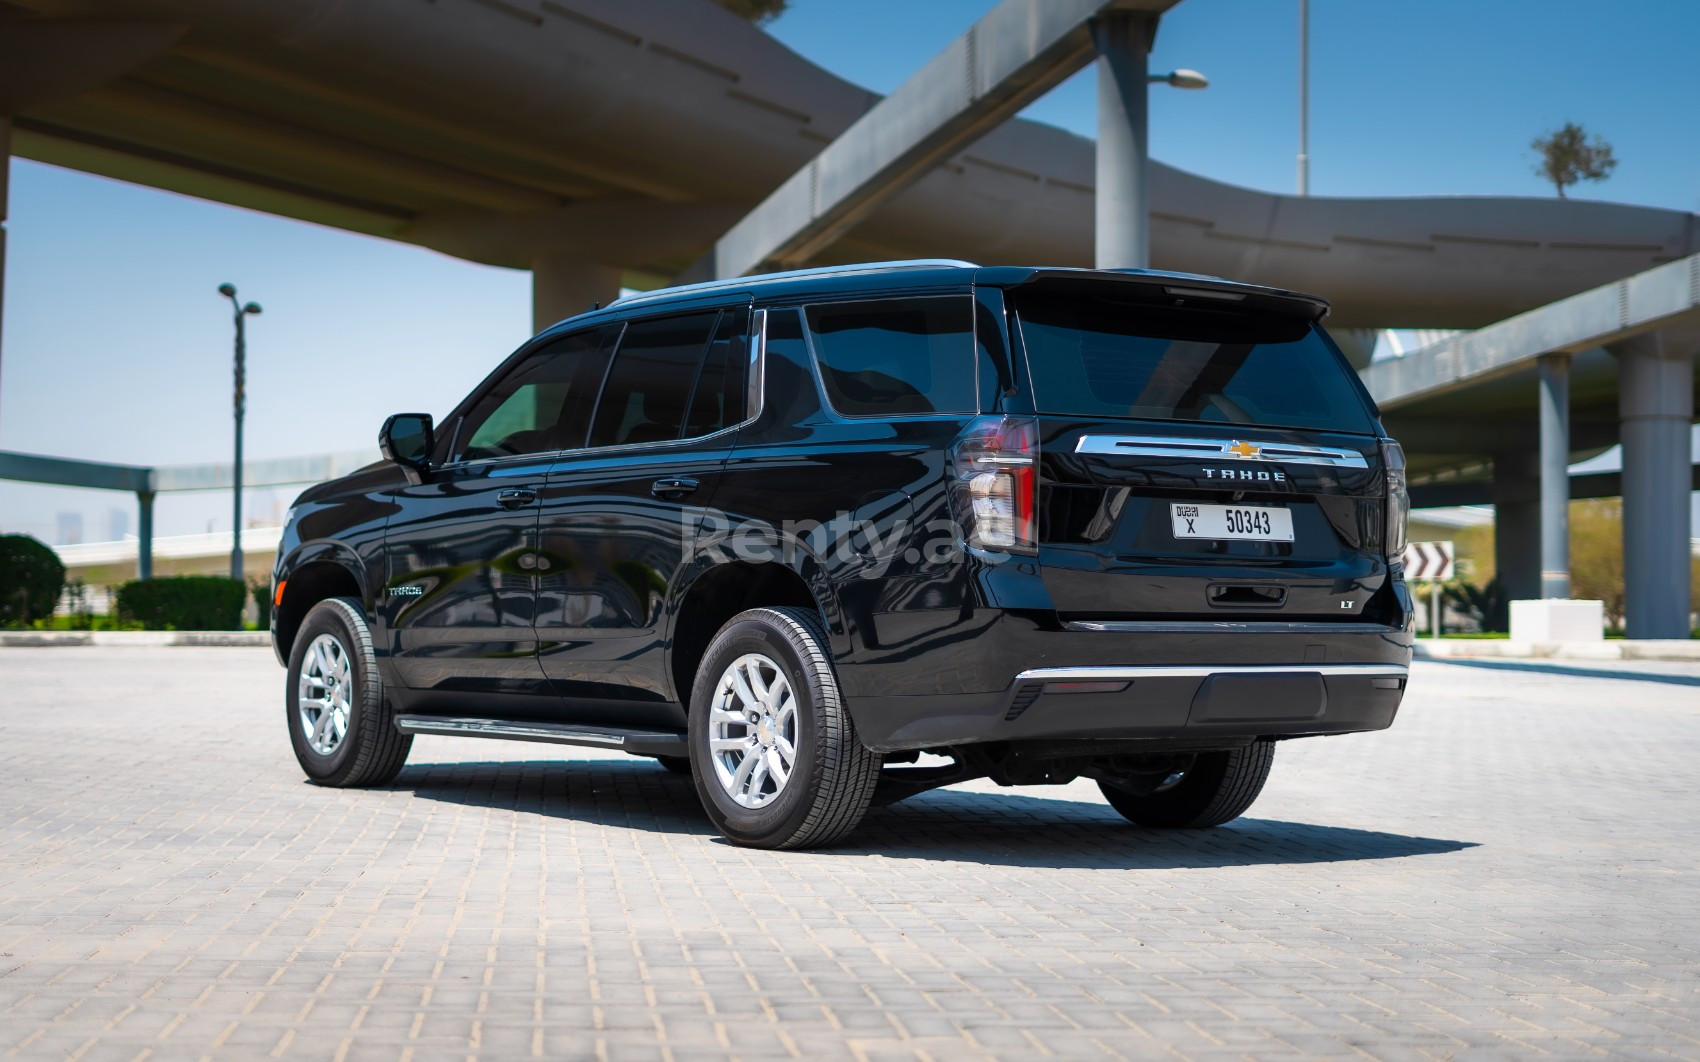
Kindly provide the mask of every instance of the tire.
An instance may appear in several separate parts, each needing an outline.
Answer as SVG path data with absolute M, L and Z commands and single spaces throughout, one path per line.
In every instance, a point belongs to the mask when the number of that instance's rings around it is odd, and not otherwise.
M 862 746 L 843 700 L 819 618 L 807 609 L 757 608 L 733 617 L 712 640 L 699 666 L 690 702 L 689 744 L 695 784 L 708 817 L 727 840 L 747 847 L 796 849 L 829 845 L 850 835 L 869 807 L 880 773 L 881 757 Z M 765 686 L 771 698 L 744 698 L 739 691 L 739 682 L 752 693 Z M 790 764 L 782 783 L 773 763 L 783 769 L 785 747 L 791 748 Z M 778 685 L 782 678 L 790 696 Z
M 655 759 L 668 771 L 674 774 L 688 776 L 692 774 L 692 768 L 691 761 L 688 756 L 656 756 Z
M 377 665 L 370 630 L 358 600 L 334 597 L 315 604 L 304 619 L 292 647 L 286 689 L 286 721 L 297 760 L 310 781 L 321 786 L 344 788 L 387 785 L 399 773 L 411 749 L 412 737 L 394 727 L 393 715 Z M 323 683 L 319 678 L 336 678 L 346 671 L 347 683 Z M 317 725 L 320 718 L 327 721 L 322 733 Z M 334 733 L 340 722 L 342 734 Z
M 1239 817 L 1254 803 L 1268 778 L 1273 761 L 1274 741 L 1259 740 L 1244 748 L 1223 752 L 1202 753 L 1175 784 L 1140 797 L 1100 781 L 1099 788 L 1111 806 L 1127 819 L 1141 826 L 1160 828 L 1202 828 L 1218 826 Z

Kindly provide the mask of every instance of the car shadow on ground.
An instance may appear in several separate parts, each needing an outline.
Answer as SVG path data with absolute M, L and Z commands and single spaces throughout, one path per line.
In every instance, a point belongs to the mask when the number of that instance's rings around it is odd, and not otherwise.
M 1445 854 L 1475 847 L 1475 843 L 1361 829 L 1247 817 L 1213 830 L 1165 831 L 1134 827 L 1106 805 L 1009 793 L 981 793 L 945 789 L 932 791 L 891 806 L 872 809 L 856 832 L 831 854 L 978 862 L 991 865 L 1117 869 L 1155 869 L 1316 863 Z M 702 811 L 691 779 L 670 773 L 649 759 L 630 760 L 561 760 L 417 764 L 405 768 L 392 787 L 429 800 L 535 814 L 579 822 L 718 839 Z

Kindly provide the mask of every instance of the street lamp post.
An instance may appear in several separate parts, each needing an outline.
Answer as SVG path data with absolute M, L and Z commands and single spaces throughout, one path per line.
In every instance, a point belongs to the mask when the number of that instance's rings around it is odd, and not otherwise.
M 1309 102 L 1309 0 L 1300 0 L 1299 53 L 1299 147 L 1297 159 L 1297 177 L 1298 195 L 1309 196 L 1309 180 L 1310 158 L 1308 150 Z
M 245 409 L 245 317 L 251 314 L 257 315 L 262 312 L 260 305 L 253 302 L 243 304 L 238 300 L 235 286 L 229 283 L 219 285 L 218 291 L 232 302 L 234 323 L 234 402 L 233 535 L 231 558 L 231 578 L 245 583 L 240 535 L 242 527 L 243 454 L 243 425 Z
M 1209 84 L 1204 76 L 1188 69 L 1154 76 L 1148 72 L 1149 52 L 1157 29 L 1156 18 L 1132 12 L 1116 12 L 1094 20 L 1091 29 L 1098 56 L 1098 132 L 1096 150 L 1095 233 L 1094 264 L 1099 268 L 1148 268 L 1149 260 L 1147 189 L 1148 88 L 1153 83 L 1165 83 L 1178 88 L 1201 89 Z

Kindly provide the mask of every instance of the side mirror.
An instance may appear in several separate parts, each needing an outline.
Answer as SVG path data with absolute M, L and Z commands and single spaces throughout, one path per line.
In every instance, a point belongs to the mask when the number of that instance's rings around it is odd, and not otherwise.
M 434 423 L 431 414 L 413 413 L 402 413 L 390 416 L 384 423 L 379 434 L 380 451 L 385 459 L 416 472 L 423 472 L 428 469 L 431 452 L 434 448 Z

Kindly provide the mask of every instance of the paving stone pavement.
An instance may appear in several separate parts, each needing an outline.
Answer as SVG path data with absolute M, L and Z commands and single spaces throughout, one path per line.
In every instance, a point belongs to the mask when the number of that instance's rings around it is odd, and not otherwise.
M 1219 830 L 1165 834 L 1125 825 L 1087 784 L 1012 791 L 977 782 L 874 812 L 846 848 L 775 854 L 727 846 L 707 827 L 689 783 L 649 761 L 538 745 L 423 738 L 394 788 L 334 791 L 304 784 L 283 731 L 282 672 L 264 649 L 0 649 L 0 1056 L 5 1058 L 977 1058 L 1588 1057 L 1700 1058 L 1700 666 L 1674 663 L 1548 665 L 1422 663 L 1392 731 L 1282 745 L 1269 788 L 1247 817 Z

